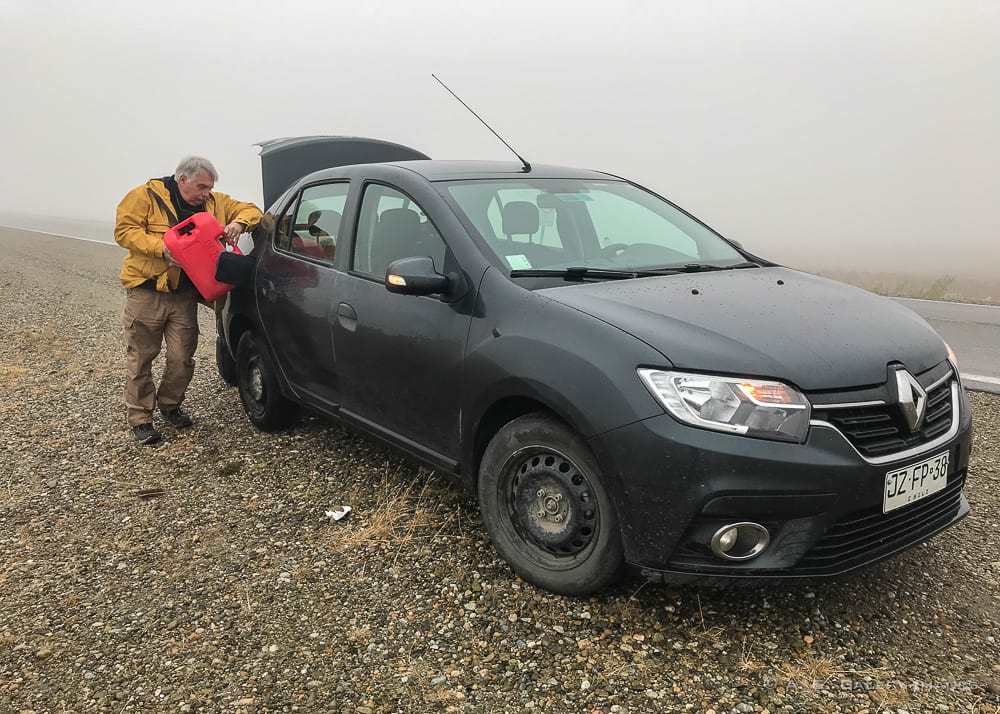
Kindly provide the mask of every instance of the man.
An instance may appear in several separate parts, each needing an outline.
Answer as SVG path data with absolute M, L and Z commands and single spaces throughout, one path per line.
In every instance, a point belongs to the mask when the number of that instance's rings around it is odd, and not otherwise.
M 163 242 L 163 236 L 170 227 L 198 212 L 208 211 L 225 227 L 225 241 L 234 244 L 240 234 L 253 228 L 261 218 L 261 211 L 251 203 L 240 202 L 223 193 L 212 191 L 219 175 L 211 162 L 204 158 L 193 156 L 181 160 L 173 176 L 153 179 L 131 190 L 117 206 L 115 240 L 129 251 L 123 262 L 120 278 L 127 291 L 123 320 L 127 347 L 127 378 L 125 393 L 128 421 L 138 442 L 144 444 L 157 443 L 162 437 L 153 424 L 154 409 L 158 406 L 165 420 L 178 429 L 188 427 L 194 422 L 180 407 L 193 374 L 195 353 L 199 334 L 196 310 L 199 294 L 185 273 L 174 262 Z M 150 366 L 166 341 L 165 367 L 159 386 L 154 385 Z

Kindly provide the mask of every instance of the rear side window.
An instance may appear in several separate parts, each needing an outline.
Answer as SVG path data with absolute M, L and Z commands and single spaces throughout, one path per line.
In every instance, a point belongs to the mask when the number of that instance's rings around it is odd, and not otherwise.
M 352 267 L 355 271 L 383 279 L 389 264 L 401 258 L 427 256 L 433 260 L 435 267 L 439 272 L 443 271 L 447 246 L 422 209 L 406 195 L 392 188 L 377 184 L 371 184 L 366 188 L 361 207 Z
M 333 263 L 344 208 L 349 190 L 349 182 L 339 182 L 312 186 L 304 190 L 296 209 L 294 204 L 279 221 L 276 237 L 276 246 L 293 254 L 327 263 Z M 291 209 L 295 209 L 294 220 L 290 220 Z

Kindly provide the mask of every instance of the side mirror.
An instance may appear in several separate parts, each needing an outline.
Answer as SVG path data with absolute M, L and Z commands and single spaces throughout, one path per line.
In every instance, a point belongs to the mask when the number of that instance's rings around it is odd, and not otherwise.
M 451 284 L 449 278 L 436 272 L 431 257 L 422 256 L 399 259 L 390 263 L 386 271 L 385 284 L 387 290 L 394 293 L 412 295 L 423 295 L 444 294 L 448 292 Z

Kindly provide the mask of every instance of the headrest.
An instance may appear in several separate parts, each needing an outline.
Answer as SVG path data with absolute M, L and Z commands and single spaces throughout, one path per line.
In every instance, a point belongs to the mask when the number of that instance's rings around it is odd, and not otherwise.
M 306 224 L 310 235 L 321 235 L 326 234 L 335 236 L 339 231 L 340 222 L 342 218 L 342 214 L 334 210 L 314 210 L 308 216 Z
M 378 228 L 384 232 L 392 231 L 405 232 L 416 231 L 419 227 L 419 217 L 416 211 L 403 208 L 387 209 L 380 216 L 378 222 Z
M 504 205 L 502 211 L 502 232 L 507 236 L 523 234 L 533 234 L 539 230 L 539 211 L 535 204 L 528 201 L 511 201 Z

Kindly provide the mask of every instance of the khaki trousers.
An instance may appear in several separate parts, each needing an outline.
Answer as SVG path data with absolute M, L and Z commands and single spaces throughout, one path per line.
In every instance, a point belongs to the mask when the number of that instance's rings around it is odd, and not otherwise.
M 197 293 L 193 291 L 176 294 L 164 293 L 141 288 L 128 288 L 123 320 L 126 348 L 127 381 L 125 389 L 128 423 L 133 426 L 152 422 L 154 409 L 169 410 L 180 406 L 193 375 L 195 363 L 194 356 L 198 343 Z M 151 367 L 153 361 L 159 353 L 164 341 L 166 345 L 165 367 L 158 387 L 154 384 Z

